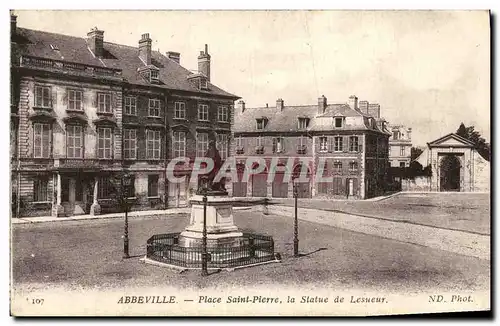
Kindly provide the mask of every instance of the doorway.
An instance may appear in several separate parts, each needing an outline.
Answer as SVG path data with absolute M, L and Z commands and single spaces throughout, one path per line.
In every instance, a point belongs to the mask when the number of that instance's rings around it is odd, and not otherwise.
M 459 158 L 455 155 L 445 155 L 442 159 L 440 165 L 440 191 L 460 191 L 460 182 L 461 166 Z

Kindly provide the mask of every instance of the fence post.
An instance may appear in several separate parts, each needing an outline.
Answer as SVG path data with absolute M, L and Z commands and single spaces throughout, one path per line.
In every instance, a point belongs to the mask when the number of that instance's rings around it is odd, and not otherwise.
M 251 235 L 249 238 L 250 255 L 251 258 L 255 257 L 255 252 L 254 239 Z

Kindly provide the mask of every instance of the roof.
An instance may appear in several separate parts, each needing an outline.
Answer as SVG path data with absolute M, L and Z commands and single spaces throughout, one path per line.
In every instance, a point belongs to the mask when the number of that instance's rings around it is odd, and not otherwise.
M 454 133 L 450 133 L 433 141 L 426 144 L 430 147 L 443 146 L 449 146 L 454 147 L 452 146 L 467 147 L 474 147 L 474 143 L 465 138 L 462 137 Z
M 146 66 L 138 55 L 138 47 L 104 42 L 104 54 L 102 58 L 96 58 L 88 48 L 85 38 L 46 32 L 17 27 L 16 49 L 22 55 L 26 55 L 56 60 L 61 60 L 88 65 L 98 66 L 110 68 L 121 69 L 123 78 L 130 84 L 158 87 L 174 90 L 180 90 L 229 97 L 236 99 L 240 98 L 208 82 L 208 90 L 201 90 L 188 81 L 188 77 L 193 73 L 166 56 L 157 51 L 152 50 L 152 64 L 159 68 L 159 74 L 160 84 L 151 84 L 143 79 L 137 72 L 138 68 Z
M 241 110 L 235 110 L 235 121 L 233 130 L 236 132 L 258 132 L 255 128 L 256 119 L 264 117 L 268 119 L 268 123 L 265 130 L 275 132 L 288 132 L 301 131 L 298 127 L 298 117 L 310 118 L 310 122 L 307 131 L 327 131 L 332 130 L 332 126 L 319 123 L 319 118 L 348 117 L 359 117 L 360 123 L 356 125 L 347 125 L 341 130 L 373 130 L 369 126 L 367 121 L 371 116 L 353 109 L 348 104 L 340 103 L 335 104 L 329 104 L 323 114 L 318 114 L 318 105 L 284 106 L 283 111 L 274 107 L 268 107 L 246 108 L 242 113 Z

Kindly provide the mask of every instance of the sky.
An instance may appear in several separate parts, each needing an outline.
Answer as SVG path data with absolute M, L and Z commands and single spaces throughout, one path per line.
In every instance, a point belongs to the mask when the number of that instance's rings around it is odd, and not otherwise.
M 330 103 L 346 103 L 350 95 L 381 105 L 381 114 L 389 123 L 405 125 L 412 128 L 412 138 L 414 146 L 421 146 L 457 129 L 461 122 L 473 126 L 490 142 L 490 37 L 488 12 L 484 11 L 205 11 L 123 11 L 14 11 L 18 18 L 18 26 L 83 37 L 93 26 L 105 31 L 105 41 L 136 46 L 142 33 L 149 33 L 155 50 L 181 52 L 181 65 L 189 69 L 197 70 L 197 56 L 207 43 L 211 57 L 211 79 L 213 83 L 242 98 L 248 107 L 275 105 L 276 99 L 283 98 L 285 105 L 316 104 L 318 96 L 325 95 Z

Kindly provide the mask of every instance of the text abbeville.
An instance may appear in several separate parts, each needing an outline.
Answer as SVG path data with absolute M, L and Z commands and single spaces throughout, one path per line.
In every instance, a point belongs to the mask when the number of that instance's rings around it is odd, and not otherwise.
M 174 296 L 122 296 L 118 301 L 117 303 L 120 304 L 167 304 L 176 303 L 176 297 Z

